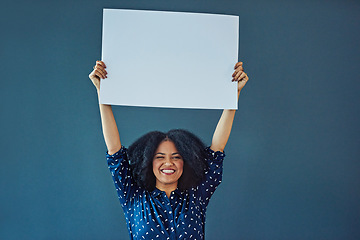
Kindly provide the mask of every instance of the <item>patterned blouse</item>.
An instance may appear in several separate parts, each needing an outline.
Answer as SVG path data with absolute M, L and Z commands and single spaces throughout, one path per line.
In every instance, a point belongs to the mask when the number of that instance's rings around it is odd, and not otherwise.
M 222 179 L 222 165 L 225 154 L 219 151 L 217 152 L 212 151 L 209 147 L 205 149 L 209 167 L 205 174 L 204 180 L 197 186 L 184 191 L 177 189 L 171 193 L 170 198 L 167 197 L 165 192 L 155 188 L 155 190 L 150 192 L 138 186 L 130 173 L 126 147 L 122 147 L 119 151 L 112 155 L 106 154 L 108 166 L 113 178 L 118 196 L 125 215 L 130 238 L 135 240 L 152 239 L 170 240 L 181 239 L 204 239 L 206 210 L 209 200 Z

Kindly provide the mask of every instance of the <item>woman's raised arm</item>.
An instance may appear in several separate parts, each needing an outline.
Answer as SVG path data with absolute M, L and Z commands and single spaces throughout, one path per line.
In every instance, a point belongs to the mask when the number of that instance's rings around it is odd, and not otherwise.
M 99 106 L 101 118 L 103 134 L 104 138 L 109 154 L 111 155 L 117 152 L 121 147 L 121 145 L 119 133 L 113 113 L 111 105 L 105 105 L 99 103 Z M 92 81 L 97 90 L 98 95 L 99 97 L 100 85 L 100 79 L 105 79 L 107 74 L 106 67 L 105 63 L 101 61 L 97 61 L 93 71 L 89 75 L 89 77 Z
M 213 135 L 212 143 L 210 148 L 214 151 L 219 151 L 223 152 L 224 150 L 230 135 L 235 114 L 236 110 L 224 109 Z M 237 81 L 238 83 L 238 100 L 241 91 L 249 79 L 247 75 L 243 70 L 243 64 L 242 62 L 238 62 L 235 66 L 235 70 L 232 76 L 233 77 L 232 81 Z

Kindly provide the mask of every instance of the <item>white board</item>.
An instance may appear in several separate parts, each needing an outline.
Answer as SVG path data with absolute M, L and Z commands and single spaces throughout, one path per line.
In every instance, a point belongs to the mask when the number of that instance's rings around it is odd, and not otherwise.
M 231 109 L 237 109 L 237 83 L 231 81 L 235 63 L 238 59 L 238 37 L 239 21 L 238 16 L 211 14 L 147 11 L 114 9 L 103 9 L 103 18 L 102 59 L 107 66 L 108 78 L 101 81 L 100 90 L 100 100 L 102 104 L 137 106 L 180 108 Z

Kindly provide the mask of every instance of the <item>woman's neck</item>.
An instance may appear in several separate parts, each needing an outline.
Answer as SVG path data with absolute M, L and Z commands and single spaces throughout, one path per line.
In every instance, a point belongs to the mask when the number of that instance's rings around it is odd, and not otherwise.
M 168 198 L 170 198 L 171 192 L 174 192 L 172 191 L 176 190 L 177 186 L 177 182 L 176 184 L 157 184 L 156 187 L 157 188 L 160 190 L 165 192 Z

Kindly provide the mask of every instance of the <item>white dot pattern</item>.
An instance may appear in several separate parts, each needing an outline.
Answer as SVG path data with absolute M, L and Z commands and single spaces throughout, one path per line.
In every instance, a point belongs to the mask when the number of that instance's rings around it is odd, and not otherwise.
M 167 239 L 172 240 L 179 239 L 204 239 L 206 210 L 209 200 L 219 184 L 221 183 L 222 175 L 223 161 L 225 154 L 221 152 L 214 152 L 209 147 L 205 149 L 208 156 L 206 160 L 209 166 L 205 171 L 205 178 L 199 185 L 185 191 L 181 191 L 177 189 L 171 193 L 169 199 L 164 192 L 157 189 L 151 192 L 139 187 L 132 178 L 130 172 L 126 148 L 122 147 L 118 152 L 112 155 L 106 154 L 108 166 L 113 178 L 120 203 L 123 209 L 131 240 L 146 239 L 152 240 L 159 239 Z

